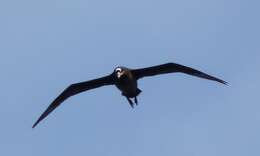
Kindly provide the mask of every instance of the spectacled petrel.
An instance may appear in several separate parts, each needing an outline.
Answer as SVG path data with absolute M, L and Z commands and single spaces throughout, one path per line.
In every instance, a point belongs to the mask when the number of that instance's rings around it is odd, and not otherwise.
M 134 108 L 134 103 L 138 105 L 137 96 L 142 92 L 138 87 L 137 81 L 143 77 L 152 76 L 163 74 L 179 72 L 206 79 L 218 82 L 224 84 L 228 83 L 220 79 L 207 74 L 195 69 L 189 67 L 174 63 L 167 63 L 165 64 L 159 65 L 146 68 L 136 69 L 131 69 L 124 67 L 116 67 L 112 74 L 96 79 L 88 81 L 77 83 L 71 85 L 62 92 L 49 106 L 45 111 L 34 124 L 33 128 L 42 120 L 47 116 L 64 101 L 68 98 L 79 93 L 92 89 L 107 85 L 114 85 L 121 91 L 123 96 L 125 96 L 129 103 L 132 108 Z M 134 102 L 131 99 L 134 98 Z

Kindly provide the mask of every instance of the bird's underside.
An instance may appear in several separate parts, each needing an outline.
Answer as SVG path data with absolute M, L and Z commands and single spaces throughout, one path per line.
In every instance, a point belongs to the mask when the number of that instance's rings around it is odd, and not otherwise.
M 206 79 L 218 82 L 224 84 L 228 83 L 220 79 L 207 74 L 195 69 L 178 64 L 174 63 L 169 63 L 161 65 L 138 69 L 129 69 L 125 67 L 117 67 L 112 74 L 96 79 L 79 83 L 73 84 L 67 88 L 53 101 L 45 111 L 34 124 L 33 128 L 41 121 L 46 117 L 56 108 L 64 101 L 70 97 L 85 91 L 108 85 L 115 85 L 122 93 L 122 95 L 126 97 L 128 101 L 132 108 L 134 107 L 134 102 L 137 106 L 138 102 L 137 97 L 142 91 L 138 88 L 137 81 L 143 77 L 154 76 L 162 74 L 174 73 L 179 72 Z

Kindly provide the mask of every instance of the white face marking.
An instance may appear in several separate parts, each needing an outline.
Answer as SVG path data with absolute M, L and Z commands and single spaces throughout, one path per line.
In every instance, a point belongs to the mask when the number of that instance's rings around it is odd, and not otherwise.
M 120 78 L 122 75 L 122 68 L 119 68 L 119 67 L 115 69 L 115 72 L 118 78 Z
M 121 73 L 122 71 L 122 69 L 118 67 L 118 68 L 115 69 L 115 72 L 118 73 L 118 72 Z

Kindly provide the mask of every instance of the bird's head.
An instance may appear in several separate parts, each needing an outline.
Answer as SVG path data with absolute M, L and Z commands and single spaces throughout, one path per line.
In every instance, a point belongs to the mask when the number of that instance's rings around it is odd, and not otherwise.
M 121 78 L 122 76 L 123 74 L 124 76 L 125 69 L 124 71 L 124 67 L 117 67 L 116 69 L 115 67 L 114 73 L 115 73 L 117 78 Z

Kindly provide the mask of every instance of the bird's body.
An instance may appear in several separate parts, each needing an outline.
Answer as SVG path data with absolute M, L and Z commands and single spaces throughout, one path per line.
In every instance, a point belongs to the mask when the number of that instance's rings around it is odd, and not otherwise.
M 125 67 L 118 67 L 115 69 L 116 75 L 117 73 L 117 69 L 119 70 L 121 69 L 122 71 L 119 75 L 118 73 L 115 83 L 116 87 L 122 92 L 122 95 L 127 97 L 132 98 L 136 97 L 140 93 L 140 89 L 138 89 L 137 81 L 134 76 L 130 69 L 129 69 Z
M 42 120 L 47 116 L 64 101 L 68 98 L 79 93 L 92 89 L 107 85 L 115 85 L 127 99 L 132 108 L 134 108 L 134 104 L 138 105 L 137 96 L 142 92 L 138 87 L 138 80 L 144 77 L 170 73 L 180 72 L 198 77 L 218 82 L 224 84 L 228 84 L 222 80 L 192 68 L 184 66 L 179 64 L 173 63 L 167 63 L 161 65 L 138 69 L 131 69 L 124 67 L 116 67 L 112 74 L 96 79 L 79 83 L 73 84 L 67 88 L 53 101 L 43 114 L 38 119 L 33 126 L 33 128 Z M 132 102 L 131 98 L 134 98 L 134 102 Z

